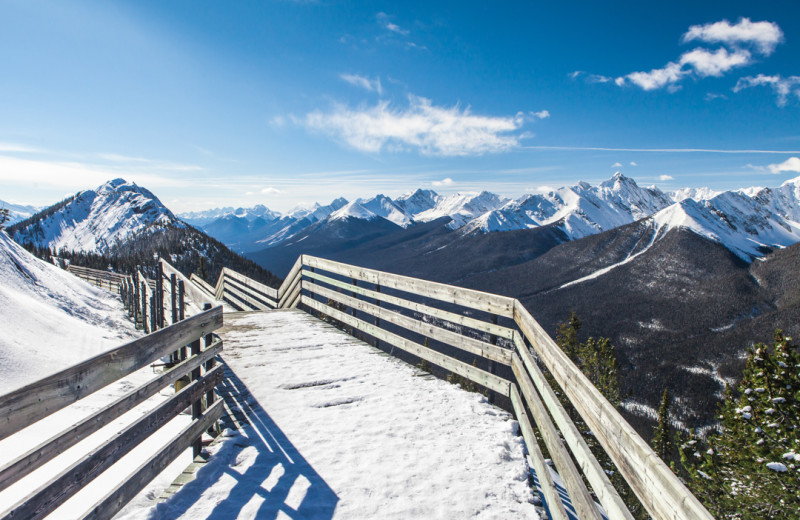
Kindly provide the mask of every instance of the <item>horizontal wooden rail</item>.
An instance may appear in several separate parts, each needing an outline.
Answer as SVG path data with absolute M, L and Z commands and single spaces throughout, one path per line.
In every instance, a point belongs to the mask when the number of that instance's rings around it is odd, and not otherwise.
M 0 440 L 84 397 L 134 371 L 139 369 L 222 326 L 222 308 L 216 307 L 181 322 L 179 326 L 166 328 L 113 349 L 59 372 L 4 395 L 0 397 Z
M 0 469 L 0 491 L 27 475 L 55 457 L 149 398 L 168 385 L 172 384 L 180 378 L 203 365 L 222 351 L 222 341 L 218 340 L 198 355 L 191 357 L 128 393 L 82 420 L 76 423 L 67 430 L 59 433 L 20 456 Z
M 508 395 L 509 382 L 491 373 L 484 371 L 395 334 L 391 333 L 336 309 L 330 306 L 322 304 L 306 296 L 302 296 L 302 302 L 312 308 L 335 319 L 406 351 L 420 358 L 471 380 L 485 387 L 504 395 Z

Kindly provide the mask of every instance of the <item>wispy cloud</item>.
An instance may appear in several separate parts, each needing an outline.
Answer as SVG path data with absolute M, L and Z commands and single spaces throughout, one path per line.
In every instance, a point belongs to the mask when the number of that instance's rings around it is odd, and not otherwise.
M 779 174 L 785 172 L 789 172 L 800 173 L 800 157 L 792 157 L 781 163 L 768 165 L 767 168 L 771 173 L 775 174 Z
M 685 42 L 698 41 L 709 43 L 719 43 L 726 46 L 711 50 L 700 47 L 684 53 L 675 61 L 668 62 L 665 66 L 647 71 L 638 71 L 618 77 L 614 81 L 617 86 L 634 85 L 647 91 L 666 88 L 672 91 L 677 90 L 681 81 L 688 77 L 720 77 L 735 68 L 750 65 L 754 60 L 751 50 L 744 47 L 749 47 L 759 55 L 768 56 L 783 39 L 783 34 L 779 26 L 772 22 L 753 22 L 747 18 L 742 18 L 735 25 L 725 20 L 711 24 L 691 26 L 681 39 Z
M 38 148 L 16 143 L 0 142 L 0 152 L 23 153 L 45 153 L 45 150 Z
M 614 78 L 606 76 L 595 74 L 588 73 L 584 71 L 577 70 L 567 75 L 572 79 L 577 79 L 583 77 L 587 82 L 592 83 L 606 83 L 614 81 Z
M 659 176 L 659 180 L 662 181 L 667 181 L 674 180 L 674 177 L 669 175 L 664 174 Z
M 698 40 L 708 43 L 721 43 L 731 45 L 749 44 L 756 46 L 761 54 L 768 55 L 772 53 L 777 45 L 783 41 L 783 33 L 776 23 L 764 21 L 754 22 L 747 18 L 740 18 L 737 24 L 731 24 L 728 20 L 702 25 L 692 25 L 682 38 L 684 42 Z
M 260 193 L 266 195 L 274 195 L 283 193 L 282 191 L 273 187 L 265 187 L 260 190 Z
M 374 153 L 384 151 L 417 150 L 424 155 L 441 156 L 464 156 L 503 152 L 520 146 L 520 129 L 529 118 L 520 112 L 512 117 L 502 117 L 474 115 L 469 108 L 435 106 L 429 99 L 410 95 L 408 107 L 396 108 L 385 101 L 371 107 L 353 108 L 338 103 L 330 112 L 314 111 L 298 122 L 309 129 L 325 133 L 360 151 Z
M 376 16 L 380 24 L 386 29 L 392 32 L 405 36 L 409 35 L 409 31 L 393 23 L 389 20 L 389 16 L 385 13 L 379 12 Z
M 530 112 L 530 115 L 536 119 L 546 119 L 550 117 L 550 114 L 548 110 L 540 110 L 542 111 L 534 112 Z
M 366 77 L 355 74 L 341 74 L 339 78 L 352 85 L 371 92 L 377 92 L 380 96 L 383 92 L 380 78 L 371 79 Z
M 195 165 L 175 163 L 170 162 L 139 157 L 135 157 L 112 153 L 100 153 L 96 156 L 105 161 L 116 164 L 134 166 L 146 167 L 152 169 L 166 171 L 192 172 L 201 171 L 205 168 Z
M 623 167 L 622 163 L 618 162 L 616 162 L 610 166 L 612 167 L 610 168 L 621 168 Z
M 737 83 L 733 88 L 733 92 L 738 92 L 744 89 L 760 86 L 766 86 L 771 88 L 777 97 L 777 104 L 780 106 L 785 106 L 789 96 L 793 94 L 800 100 L 800 76 L 791 76 L 785 78 L 779 75 L 770 76 L 759 74 L 760 75 L 740 78 Z
M 639 165 L 634 161 L 631 161 L 629 164 L 630 166 L 634 166 L 635 167 Z
M 435 187 L 444 187 L 454 185 L 455 183 L 452 178 L 448 177 L 440 181 L 433 181 L 431 184 Z

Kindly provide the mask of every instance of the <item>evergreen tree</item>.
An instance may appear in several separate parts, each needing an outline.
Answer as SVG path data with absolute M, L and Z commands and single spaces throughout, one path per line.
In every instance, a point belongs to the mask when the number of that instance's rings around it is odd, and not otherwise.
M 740 385 L 734 388 L 727 388 L 725 398 L 720 407 L 720 428 L 718 433 L 709 437 L 707 449 L 696 447 L 700 444 L 694 438 L 681 446 L 681 460 L 690 477 L 690 485 L 695 493 L 717 517 L 724 518 L 759 519 L 766 518 L 800 518 L 800 369 L 800 353 L 780 331 L 776 331 L 772 349 L 760 343 L 751 350 Z
M 672 457 L 672 438 L 671 433 L 669 408 L 671 403 L 668 388 L 665 387 L 662 397 L 661 403 L 658 411 L 657 422 L 651 443 L 654 450 L 659 457 L 665 462 L 669 464 Z
M 578 332 L 581 328 L 582 324 L 574 311 L 571 312 L 567 322 L 559 323 L 557 327 L 556 338 L 556 342 L 572 361 L 578 364 L 578 354 L 580 346 L 578 340 Z
M 11 217 L 10 218 L 10 213 L 8 208 L 3 208 L 1 209 L 0 210 L 0 230 L 4 229 L 5 225 L 5 223 L 9 221 Z

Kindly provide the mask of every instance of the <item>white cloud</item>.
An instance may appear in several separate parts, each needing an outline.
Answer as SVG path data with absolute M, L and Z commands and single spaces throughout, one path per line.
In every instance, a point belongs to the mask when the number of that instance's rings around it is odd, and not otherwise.
M 261 195 L 262 194 L 268 195 L 279 194 L 283 192 L 273 187 L 266 187 L 260 190 Z
M 45 153 L 45 151 L 41 149 L 20 144 L 4 142 L 0 142 L 0 152 L 8 152 L 31 153 Z
M 433 180 L 432 185 L 436 187 L 450 186 L 454 184 L 456 184 L 455 183 L 452 178 L 448 177 L 440 181 L 434 181 Z
M 382 12 L 377 13 L 377 17 L 382 26 L 388 30 L 404 36 L 409 34 L 409 31 L 389 21 L 389 18 L 387 14 Z
M 411 95 L 408 108 L 395 109 L 387 102 L 381 102 L 372 107 L 353 109 L 343 105 L 337 105 L 328 113 L 317 111 L 308 114 L 299 122 L 309 129 L 324 132 L 360 151 L 377 153 L 385 149 L 396 151 L 406 149 L 418 149 L 423 155 L 456 156 L 477 155 L 507 151 L 520 146 L 518 132 L 526 120 L 518 114 L 513 117 L 474 116 L 468 108 L 462 109 L 457 106 L 451 108 L 434 106 L 429 99 Z
M 674 180 L 674 177 L 664 174 L 665 175 L 660 175 L 659 178 L 660 181 L 665 181 Z
M 621 168 L 623 167 L 622 163 L 618 162 L 616 162 L 610 166 L 612 167 L 610 168 Z
M 774 174 L 779 174 L 783 172 L 793 172 L 800 173 L 800 157 L 791 157 L 785 161 L 781 163 L 768 165 L 767 167 L 770 172 Z
M 683 35 L 683 42 L 698 40 L 708 43 L 720 43 L 727 46 L 712 50 L 704 48 L 696 48 L 681 55 L 677 61 L 671 61 L 661 68 L 652 69 L 650 72 L 640 71 L 617 77 L 614 81 L 616 85 L 623 86 L 630 83 L 647 91 L 665 88 L 672 92 L 679 89 L 678 83 L 689 76 L 706 77 L 720 77 L 734 68 L 749 65 L 754 61 L 750 51 L 741 46 L 749 45 L 762 55 L 769 55 L 783 38 L 783 34 L 777 24 L 770 22 L 751 22 L 748 18 L 743 18 L 733 26 L 726 20 L 709 24 L 691 26 L 688 32 Z
M 681 64 L 673 62 L 669 62 L 665 67 L 658 69 L 654 69 L 649 72 L 635 72 L 631 73 L 626 76 L 617 78 L 614 82 L 620 86 L 624 85 L 628 81 L 647 91 L 659 89 L 672 84 L 676 83 L 682 79 L 689 71 L 683 70 Z
M 638 166 L 638 164 L 636 162 L 632 161 L 628 164 L 630 164 L 630 166 Z
M 697 72 L 700 77 L 704 77 L 708 76 L 719 77 L 724 73 L 735 67 L 746 65 L 751 61 L 751 54 L 745 50 L 738 50 L 729 53 L 727 49 L 721 48 L 715 52 L 711 52 L 705 49 L 697 48 L 689 52 L 683 54 L 680 59 L 681 65 L 689 65 Z
M 550 114 L 548 110 L 540 110 L 542 111 L 534 112 L 530 112 L 531 116 L 537 119 L 545 119 L 550 117 Z
M 583 71 L 575 71 L 567 75 L 572 79 L 577 79 L 582 76 L 586 76 L 586 81 L 590 83 L 607 83 L 615 80 L 613 78 L 606 76 L 595 74 L 590 74 Z
M 352 85 L 372 92 L 372 91 L 382 94 L 382 87 L 380 78 L 370 79 L 366 77 L 354 74 L 341 74 L 340 78 L 348 83 Z
M 691 26 L 683 36 L 683 42 L 698 40 L 710 43 L 721 43 L 730 45 L 751 44 L 755 46 L 761 54 L 768 55 L 772 53 L 777 45 L 783 40 L 783 34 L 780 28 L 776 23 L 767 21 L 753 22 L 748 18 L 741 18 L 736 24 L 732 25 L 726 20 L 708 24 Z
M 768 86 L 773 90 L 777 97 L 777 105 L 784 106 L 787 102 L 788 97 L 793 94 L 800 100 L 800 76 L 791 76 L 785 78 L 779 75 L 770 76 L 759 74 L 760 75 L 740 78 L 737 83 L 733 88 L 733 92 L 738 92 L 744 89 L 759 86 Z

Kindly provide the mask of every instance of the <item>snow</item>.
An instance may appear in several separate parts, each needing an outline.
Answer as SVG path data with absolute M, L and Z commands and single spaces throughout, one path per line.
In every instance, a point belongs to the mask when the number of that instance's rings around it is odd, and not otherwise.
M 117 296 L 86 283 L 74 276 L 34 257 L 11 240 L 5 232 L 0 232 L 0 321 L 3 333 L 0 337 L 0 395 L 9 392 L 139 336 Z M 154 377 L 152 368 L 146 367 L 0 442 L 0 467 L 7 463 L 141 384 Z M 0 493 L 0 514 L 50 479 L 143 415 L 173 392 L 170 388 L 151 398 Z M 168 424 L 48 517 L 68 519 L 80 517 L 89 505 L 105 494 L 159 447 L 189 422 L 188 416 L 180 416 Z M 167 485 L 191 462 L 191 452 L 187 451 L 157 479 L 163 488 Z
M 237 399 L 252 424 L 236 436 L 227 438 L 215 447 L 216 454 L 191 482 L 169 500 L 146 511 L 130 509 L 123 518 L 334 518 L 338 519 L 463 518 L 537 518 L 521 438 L 516 435 L 517 425 L 509 414 L 488 404 L 483 397 L 429 376 L 297 310 L 226 315 L 224 357 L 232 373 L 231 383 L 239 393 Z
M 8 209 L 10 219 L 4 224 L 8 226 L 26 219 L 38 212 L 41 208 L 32 205 L 16 204 L 0 200 L 0 209 Z
M 449 216 L 453 221 L 447 226 L 453 229 L 458 229 L 477 217 L 495 209 L 502 207 L 509 200 L 489 192 L 485 191 L 478 193 L 458 193 L 437 199 L 434 207 L 415 215 L 415 220 L 426 222 Z
M 668 196 L 675 202 L 680 202 L 686 199 L 692 199 L 699 202 L 701 201 L 708 200 L 718 195 L 722 192 L 711 189 L 707 187 L 701 187 L 699 188 L 684 188 L 668 192 Z
M 782 463 L 778 462 L 771 462 L 766 464 L 767 468 L 774 471 L 779 472 L 787 472 L 788 468 Z
M 359 203 L 362 207 L 375 215 L 385 218 L 402 227 L 408 227 L 412 222 L 412 216 L 402 209 L 388 197 L 381 194 L 369 199 L 358 199 Z
M 353 201 L 331 214 L 330 219 L 332 221 L 343 219 L 352 218 L 367 220 L 373 220 L 379 216 L 367 209 L 356 201 Z
M 90 285 L 70 274 L 34 257 L 11 239 L 5 232 L 0 231 L 0 306 L 3 310 L 0 321 L 3 333 L 0 337 L 0 393 L 4 393 L 118 345 L 138 336 L 118 297 L 105 290 Z
M 150 191 L 122 179 L 115 179 L 106 183 L 94 190 L 88 190 L 78 193 L 72 201 L 37 223 L 17 232 L 14 238 L 22 242 L 31 242 L 41 247 L 46 247 L 57 251 L 63 248 L 73 251 L 100 253 L 106 253 L 116 244 L 155 225 L 169 225 L 184 226 Z

